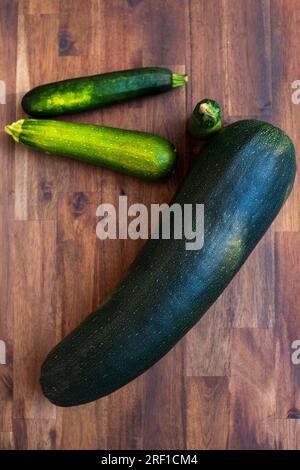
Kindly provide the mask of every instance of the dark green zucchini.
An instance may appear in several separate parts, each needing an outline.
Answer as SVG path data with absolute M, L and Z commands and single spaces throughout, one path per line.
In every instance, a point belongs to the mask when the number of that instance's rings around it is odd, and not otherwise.
M 31 119 L 23 119 L 5 127 L 5 131 L 14 138 L 14 140 L 39 151 L 74 158 L 78 160 L 120 171 L 147 179 L 158 179 L 164 177 L 174 170 L 176 159 L 176 151 L 173 145 L 164 138 L 148 133 L 93 125 L 51 120 Z
M 215 101 L 210 99 L 203 99 L 196 105 L 190 118 L 188 122 L 188 129 L 190 134 L 194 137 L 198 139 L 204 140 L 210 137 L 215 133 L 221 129 L 222 123 L 222 109 L 219 104 Z
M 242 265 L 268 228 L 287 198 L 292 188 L 296 169 L 293 143 L 285 133 L 269 124 L 253 120 L 245 120 L 233 124 L 217 133 L 194 162 L 173 202 L 184 204 L 204 203 L 205 236 L 203 249 L 186 251 L 184 239 L 149 240 L 119 286 L 105 303 L 50 352 L 42 367 L 40 380 L 44 394 L 54 404 L 62 406 L 78 405 L 100 398 L 123 386 L 149 368 L 172 348 L 202 316 L 222 292 Z
M 173 73 L 169 69 L 156 67 L 147 67 L 95 75 L 91 76 L 74 78 L 39 86 L 31 90 L 25 94 L 22 100 L 22 106 L 25 112 L 34 117 L 42 117 L 47 118 L 65 114 L 77 113 L 95 109 L 104 106 L 147 95 L 155 94 L 168 91 L 176 87 L 184 85 L 187 81 L 187 76 Z

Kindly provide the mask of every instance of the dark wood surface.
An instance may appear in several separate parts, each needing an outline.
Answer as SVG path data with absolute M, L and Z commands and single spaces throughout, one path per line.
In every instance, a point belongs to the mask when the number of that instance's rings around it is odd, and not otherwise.
M 119 281 L 142 246 L 142 241 L 99 241 L 95 234 L 97 206 L 102 202 L 117 202 L 119 194 L 126 194 L 130 202 L 167 202 L 176 190 L 195 153 L 195 146 L 185 134 L 186 119 L 195 103 L 204 97 L 214 98 L 223 104 L 226 122 L 253 117 L 273 122 L 288 132 L 299 150 L 300 107 L 291 103 L 292 82 L 300 77 L 299 33 L 300 29 L 300 1 L 292 0 L 0 0 L 0 79 L 6 83 L 6 104 L 0 104 L 0 127 L 21 117 L 20 98 L 28 89 L 41 83 L 74 76 L 140 66 L 161 65 L 189 75 L 189 86 L 167 94 L 68 118 L 74 120 L 156 132 L 177 144 L 180 155 L 179 171 L 166 183 L 149 183 L 69 160 L 34 153 L 17 146 L 1 131 L 0 140 L 0 338 L 7 344 L 7 365 L 0 365 L 0 448 L 5 449 L 226 449 L 289 449 L 300 448 L 300 367 L 291 364 L 291 342 L 300 338 L 300 257 L 299 182 L 283 210 L 241 271 L 205 317 L 169 354 L 144 375 L 116 393 L 95 403 L 72 409 L 55 408 L 43 397 L 38 384 L 40 365 L 50 349 L 100 303 Z

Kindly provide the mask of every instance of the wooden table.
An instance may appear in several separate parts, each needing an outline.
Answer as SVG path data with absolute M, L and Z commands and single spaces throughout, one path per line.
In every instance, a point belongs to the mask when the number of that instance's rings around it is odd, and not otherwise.
M 148 65 L 161 65 L 189 75 L 189 86 L 167 94 L 68 118 L 75 121 L 96 123 L 155 132 L 170 139 L 180 150 L 178 173 L 166 183 L 149 183 L 71 160 L 34 153 L 16 145 L 1 130 L 0 145 L 0 338 L 7 346 L 7 365 L 0 365 L 0 448 L 5 449 L 186 449 L 300 448 L 300 367 L 291 363 L 291 343 L 300 338 L 300 255 L 299 182 L 280 215 L 233 282 L 197 326 L 163 359 L 144 375 L 116 393 L 89 405 L 68 409 L 54 407 L 42 396 L 38 381 L 40 366 L 49 350 L 95 308 L 116 285 L 143 245 L 143 241 L 123 240 L 100 241 L 96 236 L 96 208 L 102 202 L 117 203 L 120 194 L 127 194 L 129 202 L 155 203 L 168 201 L 180 183 L 195 150 L 185 131 L 186 120 L 196 102 L 207 96 L 222 103 L 226 122 L 251 117 L 270 121 L 287 131 L 299 149 L 300 107 L 291 103 L 292 82 L 300 78 L 299 32 L 300 28 L 300 1 L 292 0 L 0 0 L 0 79 L 6 86 L 6 104 L 0 103 L 0 127 L 23 116 L 19 100 L 28 89 L 42 83 L 75 76 Z

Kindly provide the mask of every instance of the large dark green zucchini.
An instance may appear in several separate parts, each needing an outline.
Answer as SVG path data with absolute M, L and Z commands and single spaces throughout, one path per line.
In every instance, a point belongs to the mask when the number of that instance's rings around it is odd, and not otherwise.
M 78 113 L 84 111 L 92 110 L 103 106 L 143 96 L 164 92 L 183 85 L 187 82 L 187 76 L 173 73 L 169 69 L 156 67 L 147 67 L 101 74 L 90 76 L 64 80 L 39 86 L 31 90 L 25 94 L 22 100 L 22 106 L 25 112 L 34 117 L 52 117 L 64 114 Z
M 194 162 L 173 202 L 181 203 L 204 203 L 205 236 L 203 249 L 196 251 L 185 251 L 185 240 L 150 240 L 137 258 L 127 275 L 109 299 L 58 345 L 52 350 L 42 367 L 41 383 L 44 394 L 56 405 L 67 406 L 82 404 L 106 395 L 123 386 L 150 367 L 172 348 L 181 337 L 197 322 L 225 288 L 244 262 L 270 225 L 291 191 L 295 175 L 295 158 L 293 143 L 281 130 L 269 124 L 252 120 L 236 122 L 217 133 Z
M 164 177 L 173 171 L 176 163 L 176 151 L 174 146 L 167 140 L 159 136 L 144 132 L 114 128 L 103 126 L 76 123 L 53 120 L 31 119 L 23 119 L 4 127 L 5 131 L 14 138 L 16 142 L 24 144 L 32 149 L 63 156 L 74 158 L 81 161 L 98 165 L 147 179 L 158 179 Z

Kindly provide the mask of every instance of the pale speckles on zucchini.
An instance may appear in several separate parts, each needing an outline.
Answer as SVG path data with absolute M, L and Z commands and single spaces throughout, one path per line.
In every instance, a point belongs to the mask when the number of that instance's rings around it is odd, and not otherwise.
M 92 100 L 92 97 L 90 93 L 92 90 L 91 86 L 87 86 L 83 93 L 79 94 L 71 91 L 66 92 L 63 97 L 60 93 L 51 95 L 46 101 L 46 108 L 50 110 L 53 108 L 61 109 L 62 114 L 64 111 L 64 107 L 66 104 L 71 107 L 79 105 L 84 106 L 89 106 Z

